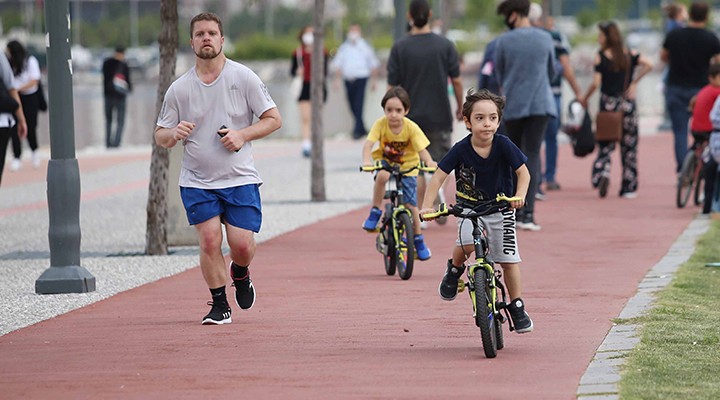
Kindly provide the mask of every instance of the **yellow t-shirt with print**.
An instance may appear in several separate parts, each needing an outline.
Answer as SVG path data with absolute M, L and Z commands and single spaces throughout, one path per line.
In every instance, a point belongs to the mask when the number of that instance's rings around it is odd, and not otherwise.
M 378 160 L 382 159 L 393 164 L 401 164 L 401 170 L 408 169 L 418 164 L 420 160 L 419 156 L 419 152 L 426 148 L 430 143 L 426 136 L 419 126 L 411 120 L 405 117 L 403 120 L 403 126 L 401 132 L 397 134 L 392 132 L 388 124 L 386 117 L 382 117 L 374 123 L 368 135 L 367 140 L 373 142 L 379 142 L 379 147 L 372 152 L 372 156 L 374 160 Z M 419 172 L 415 170 L 407 174 L 409 176 L 416 176 Z

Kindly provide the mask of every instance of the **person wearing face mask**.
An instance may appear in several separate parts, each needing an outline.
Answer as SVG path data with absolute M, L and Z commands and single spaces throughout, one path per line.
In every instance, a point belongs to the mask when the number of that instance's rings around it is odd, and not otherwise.
M 335 72 L 335 83 L 339 82 L 340 77 L 344 82 L 349 106 L 355 121 L 352 135 L 354 139 L 362 139 L 367 133 L 363 120 L 363 107 L 368 79 L 371 83 L 371 90 L 375 90 L 375 78 L 379 62 L 374 50 L 362 37 L 360 25 L 354 24 L 349 27 L 346 40 L 339 48 L 332 62 L 331 67 Z
M 532 26 L 528 17 L 530 6 L 529 0 L 505 0 L 497 6 L 497 14 L 504 16 L 505 23 L 509 30 L 498 37 L 495 52 L 495 74 L 500 85 L 501 94 L 506 97 L 505 124 L 507 135 L 528 157 L 527 163 L 531 178 L 525 206 L 517 215 L 517 227 L 526 230 L 537 231 L 541 228 L 535 221 L 535 195 L 542 180 L 540 164 L 540 150 L 550 118 L 557 118 L 557 110 L 550 82 L 555 73 L 554 68 L 555 53 L 553 39 L 547 31 Z
M 293 53 L 291 61 L 291 76 L 294 77 L 297 75 L 302 76 L 303 80 L 302 90 L 297 100 L 301 118 L 302 155 L 308 159 L 312 152 L 310 127 L 311 121 L 311 105 L 310 101 L 311 91 L 311 66 L 312 50 L 314 39 L 314 30 L 312 26 L 305 26 L 299 33 L 298 38 L 300 45 Z M 328 52 L 324 48 L 324 61 L 323 76 L 326 77 L 328 64 Z M 327 100 L 327 88 L 323 79 L 323 101 Z

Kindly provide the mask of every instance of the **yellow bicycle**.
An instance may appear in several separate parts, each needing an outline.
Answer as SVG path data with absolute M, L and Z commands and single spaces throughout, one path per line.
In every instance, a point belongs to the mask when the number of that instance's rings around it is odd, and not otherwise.
M 376 240 L 376 248 L 383 256 L 386 274 L 392 276 L 397 270 L 399 277 L 403 280 L 408 280 L 412 275 L 415 255 L 414 242 L 414 231 L 412 213 L 405 205 L 404 195 L 401 183 L 403 176 L 417 169 L 426 172 L 434 172 L 436 168 L 426 166 L 422 163 L 402 171 L 399 164 L 392 164 L 379 159 L 372 167 L 360 167 L 360 171 L 369 172 L 384 170 L 390 172 L 390 177 L 387 183 L 384 198 L 390 200 L 385 206 L 385 210 L 381 222 Z
M 486 357 L 493 358 L 497 356 L 497 350 L 502 349 L 504 345 L 502 323 L 508 320 L 510 332 L 514 330 L 507 308 L 507 300 L 506 291 L 502 281 L 502 273 L 500 269 L 495 269 L 494 262 L 488 257 L 489 247 L 487 237 L 479 222 L 480 217 L 510 209 L 510 201 L 522 200 L 518 197 L 508 197 L 503 194 L 498 194 L 495 199 L 485 200 L 466 199 L 473 201 L 449 207 L 442 202 L 439 207 L 437 212 L 423 215 L 420 217 L 427 220 L 446 215 L 452 215 L 458 218 L 470 220 L 473 226 L 473 241 L 475 256 L 475 260 L 467 269 L 467 283 L 460 279 L 458 283 L 458 292 L 462 292 L 467 286 L 473 307 L 473 315 L 476 325 L 480 329 L 483 348 Z M 458 193 L 458 197 L 463 198 L 462 194 Z M 500 312 L 504 310 L 505 316 Z

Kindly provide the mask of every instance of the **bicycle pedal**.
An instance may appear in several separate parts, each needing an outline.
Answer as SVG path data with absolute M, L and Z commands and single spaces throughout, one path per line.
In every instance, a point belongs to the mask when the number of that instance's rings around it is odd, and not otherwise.
M 457 292 L 460 293 L 464 291 L 467 284 L 461 279 L 459 279 L 458 282 L 458 288 Z

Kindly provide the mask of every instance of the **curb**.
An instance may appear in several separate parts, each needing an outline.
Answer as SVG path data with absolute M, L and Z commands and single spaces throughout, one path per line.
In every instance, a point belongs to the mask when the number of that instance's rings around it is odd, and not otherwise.
M 620 325 L 614 324 L 597 350 L 593 359 L 580 380 L 577 392 L 577 400 L 612 400 L 619 399 L 619 383 L 621 379 L 621 370 L 629 353 L 640 341 L 640 324 L 626 324 Z M 619 315 L 618 319 L 631 319 L 646 315 L 648 311 L 654 307 L 655 294 L 666 287 L 672 280 L 677 269 L 687 261 L 694 252 L 695 244 L 701 235 L 706 233 L 712 220 L 704 216 L 698 215 L 690 223 L 661 260 L 650 269 L 638 286 L 638 291 L 628 302 Z

